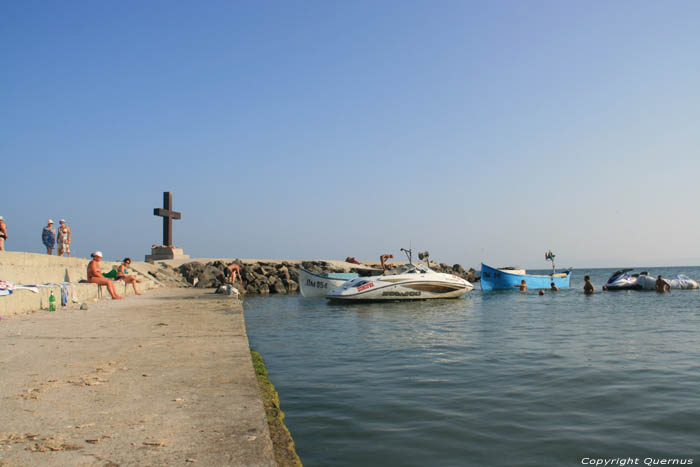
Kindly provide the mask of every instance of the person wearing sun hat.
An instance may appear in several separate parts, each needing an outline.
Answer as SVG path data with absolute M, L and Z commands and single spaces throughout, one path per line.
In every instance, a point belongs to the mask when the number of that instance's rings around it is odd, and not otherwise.
M 4 243 L 7 238 L 7 230 L 5 222 L 3 216 L 0 216 L 0 251 L 4 251 L 5 249 L 4 247 Z
M 55 246 L 56 240 L 56 232 L 53 226 L 53 221 L 50 219 L 47 220 L 47 226 L 43 228 L 42 233 L 42 241 L 44 245 L 47 249 L 47 254 L 51 255 Z
M 64 256 L 66 253 L 69 258 L 70 256 L 71 230 L 64 219 L 59 220 L 59 226 L 57 236 L 58 251 L 57 254 L 59 256 Z
M 114 299 L 120 299 L 124 298 L 117 294 L 113 281 L 103 276 L 100 267 L 100 262 L 102 258 L 102 251 L 96 251 L 90 255 L 93 259 L 89 262 L 87 270 L 88 282 L 98 284 L 98 286 L 106 286 L 113 300 Z

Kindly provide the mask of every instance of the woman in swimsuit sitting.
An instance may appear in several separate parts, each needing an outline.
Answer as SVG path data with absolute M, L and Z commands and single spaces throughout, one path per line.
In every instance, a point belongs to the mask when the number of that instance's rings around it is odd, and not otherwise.
M 117 280 L 122 280 L 127 284 L 131 283 L 133 287 L 134 291 L 136 295 L 140 295 L 137 289 L 136 284 L 142 281 L 135 278 L 137 277 L 129 274 L 127 267 L 131 264 L 131 258 L 125 258 L 123 262 L 119 267 L 117 273 Z

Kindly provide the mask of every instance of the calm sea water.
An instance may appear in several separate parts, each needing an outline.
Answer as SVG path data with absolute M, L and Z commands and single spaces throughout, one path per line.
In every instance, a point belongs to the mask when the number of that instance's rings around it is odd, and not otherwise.
M 700 292 L 675 290 L 669 294 L 633 291 L 599 292 L 613 269 L 574 270 L 572 289 L 538 296 L 536 292 L 471 292 L 465 299 L 406 303 L 329 305 L 326 301 L 295 296 L 250 297 L 244 302 L 246 321 L 251 346 L 262 353 L 304 466 L 524 466 L 581 465 L 582 458 L 632 458 L 675 459 L 694 459 L 694 465 L 700 464 Z M 680 272 L 700 280 L 700 268 L 647 268 L 651 274 L 669 276 Z M 592 296 L 582 295 L 583 275 L 590 274 L 598 292 Z

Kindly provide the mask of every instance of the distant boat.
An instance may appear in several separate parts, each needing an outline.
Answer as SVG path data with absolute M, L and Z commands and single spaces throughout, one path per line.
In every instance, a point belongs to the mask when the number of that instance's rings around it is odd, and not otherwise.
M 300 269 L 299 278 L 300 293 L 305 297 L 325 297 L 328 292 L 339 287 L 348 281 L 359 277 L 358 273 L 332 273 L 321 275 L 313 273 L 304 269 Z
M 482 263 L 481 268 L 481 278 L 480 282 L 482 291 L 499 290 L 515 290 L 521 283 L 524 279 L 528 289 L 550 289 L 552 281 L 559 289 L 570 288 L 571 270 L 567 270 L 560 273 L 555 273 L 547 275 L 539 275 L 527 274 L 525 270 L 521 269 L 514 272 L 505 268 L 502 269 L 491 267 Z

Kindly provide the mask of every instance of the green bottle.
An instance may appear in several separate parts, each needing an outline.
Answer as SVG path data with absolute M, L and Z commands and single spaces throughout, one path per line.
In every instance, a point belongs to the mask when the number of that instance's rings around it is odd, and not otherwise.
M 51 291 L 49 299 L 49 311 L 56 311 L 56 299 L 53 293 L 53 291 Z

